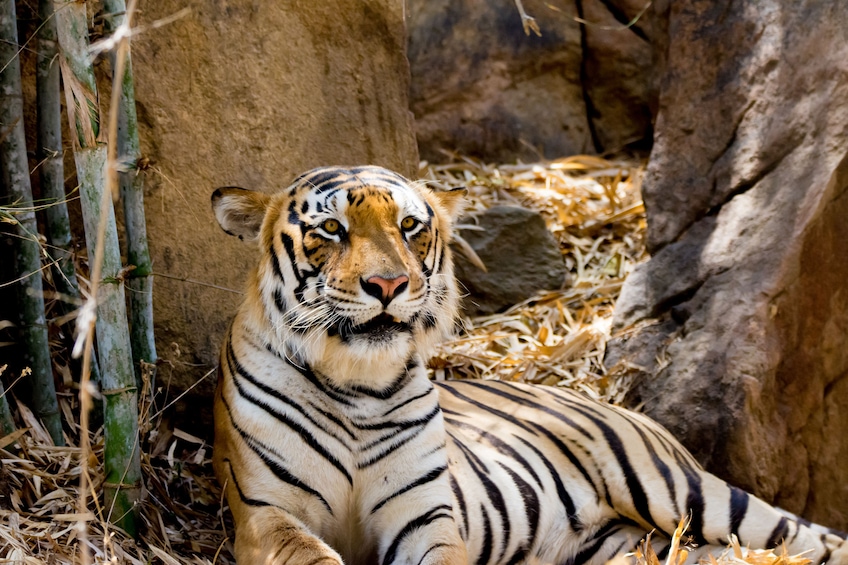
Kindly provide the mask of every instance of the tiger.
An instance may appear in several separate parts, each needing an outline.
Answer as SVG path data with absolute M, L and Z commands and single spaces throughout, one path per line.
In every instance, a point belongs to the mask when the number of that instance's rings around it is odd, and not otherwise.
M 218 188 L 211 196 L 215 217 L 225 232 L 258 245 L 260 258 L 247 283 L 246 295 L 223 341 L 214 406 L 214 469 L 234 518 L 234 555 L 239 564 L 331 565 L 598 564 L 630 553 L 650 532 L 661 559 L 681 518 L 689 516 L 690 561 L 725 548 L 730 534 L 751 548 L 773 548 L 784 543 L 789 553 L 803 553 L 815 563 L 848 564 L 845 535 L 788 514 L 708 473 L 667 430 L 643 415 L 561 388 L 506 382 L 476 380 L 434 382 L 428 378 L 427 363 L 436 346 L 456 329 L 460 296 L 451 255 L 452 226 L 462 209 L 465 190 L 437 191 L 382 167 L 321 167 L 300 175 L 287 187 L 272 194 L 235 187 Z

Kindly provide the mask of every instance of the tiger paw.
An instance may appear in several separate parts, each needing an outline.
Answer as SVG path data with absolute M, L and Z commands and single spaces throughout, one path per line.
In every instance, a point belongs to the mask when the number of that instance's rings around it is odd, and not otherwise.
M 235 504 L 233 508 L 235 517 L 243 519 L 236 529 L 235 552 L 238 565 L 344 565 L 341 556 L 324 541 L 310 533 L 304 525 L 285 512 L 278 508 L 268 506 L 259 508 Z
M 236 547 L 236 561 L 240 565 L 344 565 L 341 557 L 329 547 L 321 543 L 304 545 L 296 540 L 275 540 L 274 547 L 263 545 L 248 548 Z
M 434 546 L 423 555 L 417 562 L 423 565 L 467 565 L 468 559 L 465 545 L 439 544 Z

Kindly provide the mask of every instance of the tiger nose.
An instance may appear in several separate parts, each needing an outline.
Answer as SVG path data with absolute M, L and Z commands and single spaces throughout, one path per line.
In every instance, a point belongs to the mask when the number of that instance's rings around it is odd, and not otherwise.
M 363 289 L 366 293 L 380 300 L 385 306 L 406 289 L 409 279 L 405 274 L 394 278 L 385 278 L 378 276 L 373 276 L 365 280 L 360 281 Z

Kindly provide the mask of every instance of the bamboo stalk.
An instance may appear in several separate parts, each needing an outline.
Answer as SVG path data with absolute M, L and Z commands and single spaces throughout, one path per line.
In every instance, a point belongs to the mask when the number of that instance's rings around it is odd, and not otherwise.
M 17 273 L 22 277 L 19 287 L 19 312 L 21 336 L 25 346 L 24 361 L 32 369 L 32 396 L 33 408 L 57 445 L 64 445 L 62 430 L 49 349 L 41 273 L 41 247 L 37 238 L 37 225 L 33 202 L 26 151 L 20 69 L 20 62 L 17 55 L 18 43 L 14 0 L 2 0 L 0 7 L 0 62 L 6 66 L 0 75 L 0 166 L 2 170 L 2 183 L 16 209 L 16 259 Z
M 45 232 L 55 261 L 53 279 L 56 290 L 63 296 L 63 311 L 67 313 L 79 304 L 81 296 L 73 262 L 71 229 L 65 197 L 61 118 L 60 66 L 58 58 L 58 42 L 53 0 L 39 0 L 39 16 L 41 21 L 38 32 L 36 77 L 38 145 L 37 154 L 42 195 L 47 205 L 45 209 Z M 94 359 L 91 367 L 92 381 L 100 383 L 98 363 Z
M 114 211 L 107 182 L 107 148 L 100 138 L 100 119 L 94 73 L 89 52 L 85 2 L 69 2 L 56 15 L 59 40 L 61 45 L 63 78 L 72 135 L 86 239 L 92 262 L 92 294 L 96 299 L 96 332 L 104 398 L 105 465 L 106 481 L 103 486 L 110 520 L 132 535 L 137 535 L 136 506 L 141 494 L 141 476 L 139 455 L 137 390 L 130 351 L 120 253 Z
M 41 22 L 38 32 L 36 78 L 38 113 L 37 111 L 38 137 L 37 154 L 42 195 L 48 205 L 45 210 L 47 239 L 53 250 L 52 254 L 56 262 L 55 285 L 57 291 L 76 300 L 80 295 L 71 254 L 71 238 L 70 223 L 65 202 L 61 134 L 60 72 L 57 57 L 57 36 L 52 0 L 39 0 L 39 14 Z
M 4 438 L 16 430 L 14 422 L 9 406 L 5 388 L 0 380 L 0 432 Z M 0 374 L 2 371 L 2 367 L 0 367 Z
M 118 110 L 117 139 L 117 150 L 120 160 L 124 165 L 120 174 L 120 193 L 123 204 L 128 263 L 135 267 L 129 274 L 131 337 L 133 359 L 139 386 L 142 373 L 146 367 L 154 368 L 157 358 L 154 336 L 153 317 L 153 275 L 147 237 L 143 194 L 144 178 L 137 167 L 141 156 L 137 123 L 131 55 L 127 44 Z M 106 16 L 106 29 L 113 33 L 125 23 L 127 10 L 125 0 L 102 0 Z M 117 49 L 112 49 L 111 54 L 113 73 L 113 89 L 120 82 L 113 72 L 117 69 Z M 154 390 L 151 382 L 150 390 Z

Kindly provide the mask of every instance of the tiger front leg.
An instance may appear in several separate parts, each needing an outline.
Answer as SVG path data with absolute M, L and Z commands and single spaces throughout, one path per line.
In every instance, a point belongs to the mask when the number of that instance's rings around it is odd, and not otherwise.
M 236 561 L 240 565 L 343 565 L 342 558 L 331 547 L 309 532 L 305 526 L 285 511 L 274 506 L 252 507 L 242 514 L 236 529 L 235 551 Z

